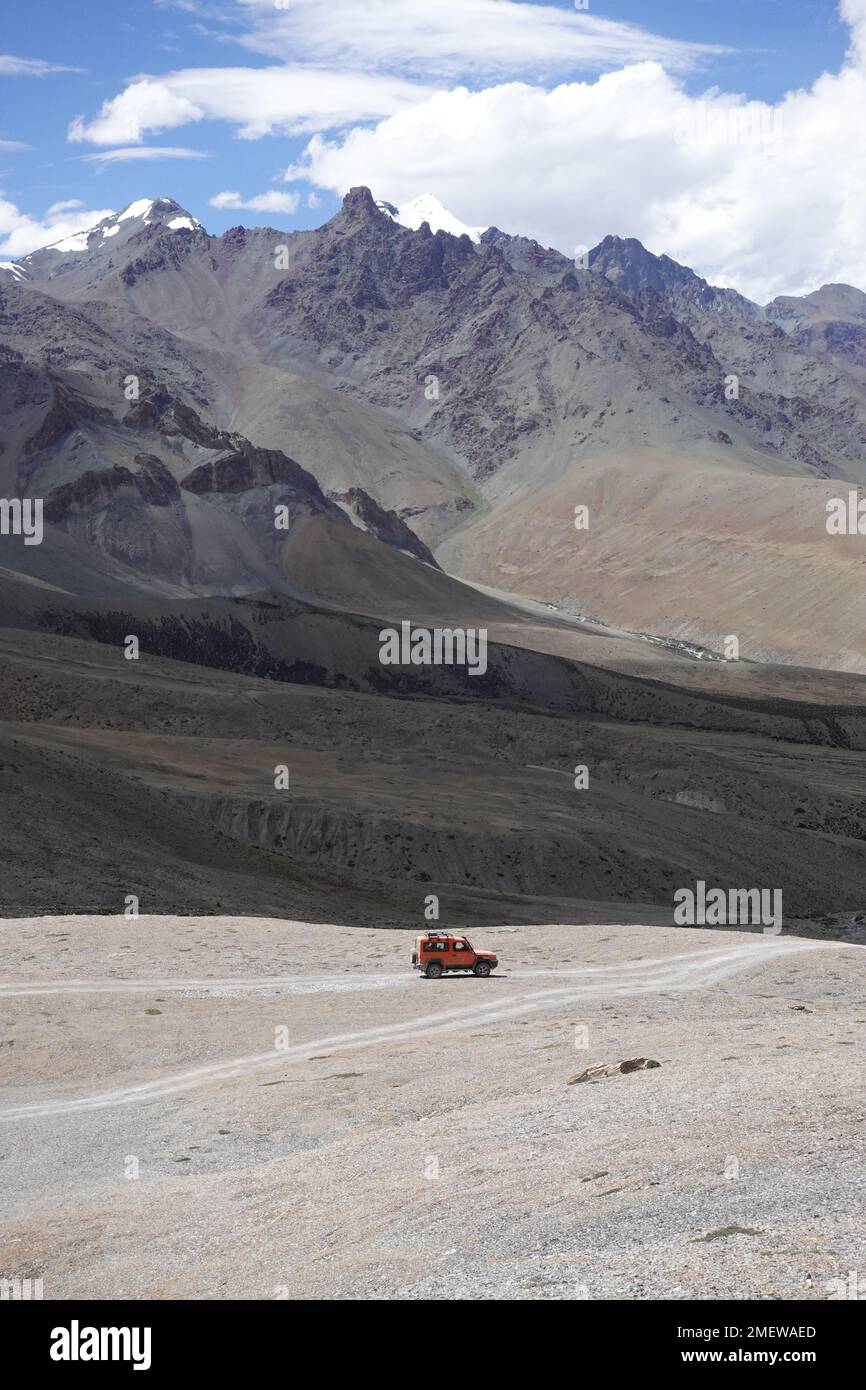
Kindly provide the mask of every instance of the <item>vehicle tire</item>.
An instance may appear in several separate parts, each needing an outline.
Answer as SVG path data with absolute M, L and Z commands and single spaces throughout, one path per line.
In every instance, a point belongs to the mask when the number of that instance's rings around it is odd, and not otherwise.
M 490 963 L 486 961 L 477 961 L 474 967 L 474 974 L 478 977 L 486 977 L 490 975 L 491 971 Z
M 441 962 L 435 961 L 427 964 L 425 974 L 427 978 L 436 979 L 440 978 L 443 973 L 443 968 Z

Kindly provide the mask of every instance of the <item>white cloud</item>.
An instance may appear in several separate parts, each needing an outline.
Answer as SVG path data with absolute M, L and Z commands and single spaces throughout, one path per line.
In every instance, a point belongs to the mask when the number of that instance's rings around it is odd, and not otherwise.
M 863 64 L 866 60 L 866 0 L 840 0 L 839 9 L 841 17 L 851 27 L 851 43 L 850 56 L 853 62 Z
M 658 36 L 636 25 L 617 22 L 590 12 L 548 4 L 530 4 L 512 0 L 386 0 L 283 0 L 278 9 L 272 0 L 241 0 L 252 21 L 252 29 L 239 40 L 244 46 L 272 57 L 348 67 L 433 74 L 453 80 L 471 75 L 534 74 L 601 68 L 648 59 L 660 61 L 673 71 L 691 67 L 704 57 L 725 51 L 717 46 L 695 44 Z
M 241 137 L 254 139 L 273 132 L 303 134 L 383 117 L 424 97 L 430 91 L 399 78 L 358 73 L 302 68 L 278 67 L 259 69 L 235 68 L 185 69 L 159 78 L 141 77 L 104 104 L 95 118 L 89 122 L 80 116 L 69 125 L 69 141 L 114 145 L 140 142 L 147 132 L 158 132 L 205 119 L 224 120 L 236 126 Z
M 10 201 L 0 198 L 0 256 L 4 259 L 17 259 L 33 251 L 90 228 L 113 213 L 112 209 L 86 210 L 78 200 L 67 200 L 50 206 L 42 218 L 34 218 L 24 213 Z
M 33 147 L 24 142 L 13 140 L 0 139 L 0 152 L 6 153 L 23 152 Z
M 89 141 L 96 144 L 118 146 L 123 142 L 139 143 L 145 131 L 158 131 L 175 127 L 202 119 L 204 112 L 186 98 L 172 91 L 166 82 L 142 77 L 134 82 L 116 97 L 103 103 L 99 114 L 88 126 L 83 116 L 76 117 L 69 126 L 68 139 L 73 142 Z
M 300 202 L 300 194 L 275 191 L 270 191 L 244 200 L 238 192 L 226 191 L 209 198 L 210 206 L 221 209 L 242 209 L 263 212 L 295 213 Z
M 47 62 L 43 60 L 22 58 L 12 55 L 0 54 L 0 75 L 15 76 L 32 76 L 39 77 L 53 74 L 75 72 L 80 72 L 81 69 Z
M 694 99 L 657 63 L 634 64 L 590 82 L 563 84 L 549 91 L 522 83 L 440 92 L 370 128 L 356 128 L 333 142 L 315 135 L 301 160 L 285 172 L 287 181 L 302 177 L 337 194 L 360 182 L 369 185 L 376 196 L 397 203 L 430 190 L 463 221 L 530 235 L 571 255 L 577 246 L 591 246 L 608 233 L 637 237 L 651 248 L 693 266 L 715 283 L 730 284 L 762 302 L 780 293 L 803 293 L 831 280 L 866 285 L 866 141 L 866 0 L 842 0 L 841 13 L 852 26 L 852 47 L 842 71 L 821 76 L 809 90 L 790 93 L 774 106 L 714 91 Z
M 69 140 L 111 145 L 139 142 L 144 136 L 204 119 L 224 120 L 236 126 L 242 138 L 258 138 L 271 133 L 306 134 L 389 116 L 432 94 L 431 80 L 484 74 L 557 72 L 578 67 L 597 68 L 639 59 L 663 61 L 672 70 L 685 68 L 722 49 L 658 37 L 640 28 L 548 4 L 538 5 L 509 0 L 327 0 L 286 0 L 287 8 L 277 9 L 272 0 L 240 0 L 249 28 L 237 41 L 250 49 L 284 60 L 285 65 L 256 69 L 241 67 L 186 69 L 159 76 L 141 75 L 106 103 L 91 121 L 79 115 L 69 127 Z
M 203 159 L 208 157 L 204 152 L 182 147 L 137 146 L 128 146 L 85 155 L 79 157 L 85 162 L 95 163 L 103 168 L 117 163 L 133 161 L 145 161 L 165 159 Z

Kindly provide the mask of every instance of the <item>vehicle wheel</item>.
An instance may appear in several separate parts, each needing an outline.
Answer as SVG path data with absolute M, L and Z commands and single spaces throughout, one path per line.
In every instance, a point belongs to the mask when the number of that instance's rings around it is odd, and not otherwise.
M 486 977 L 490 975 L 491 971 L 490 963 L 486 961 L 477 961 L 474 967 L 474 974 L 478 977 Z
M 440 962 L 429 962 L 426 968 L 425 973 L 428 978 L 437 979 L 441 977 L 443 973 L 443 968 Z

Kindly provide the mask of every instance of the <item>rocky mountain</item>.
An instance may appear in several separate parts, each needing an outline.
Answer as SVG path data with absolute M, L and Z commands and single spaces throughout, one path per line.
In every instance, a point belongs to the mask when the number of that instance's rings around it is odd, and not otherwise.
M 826 353 L 862 367 L 866 366 L 866 293 L 849 285 L 826 285 L 811 294 L 801 297 L 779 297 L 766 307 L 766 316 L 788 333 L 809 353 Z
M 787 912 L 852 911 L 863 876 L 865 701 L 862 633 L 860 538 L 826 534 L 825 501 L 864 478 L 864 370 L 832 325 L 861 330 L 859 293 L 842 287 L 761 308 L 630 241 L 607 238 L 584 265 L 502 229 L 435 226 L 355 188 L 324 227 L 295 233 L 237 227 L 215 238 L 170 199 L 142 200 L 69 244 L 35 253 L 0 276 L 0 496 L 42 501 L 44 534 L 38 545 L 5 524 L 0 539 L 0 683 L 5 703 L 0 806 L 12 899 L 22 911 L 117 909 L 129 890 L 167 911 L 188 912 L 190 890 L 206 910 L 293 912 L 308 919 L 416 923 L 427 891 L 440 893 L 450 920 L 613 921 L 669 910 L 672 887 L 697 878 L 782 884 Z M 428 626 L 481 627 L 490 636 L 485 669 L 384 667 L 379 657 L 381 627 L 409 620 Z M 577 815 L 572 771 L 579 759 L 593 769 Z M 291 763 L 291 798 L 274 785 L 274 767 Z M 120 656 L 129 633 L 140 639 L 141 660 Z M 724 660 L 732 634 L 747 661 Z
M 49 281 L 57 274 L 74 275 L 78 268 L 108 270 L 124 254 L 126 246 L 148 227 L 169 231 L 194 232 L 203 230 L 202 225 L 171 198 L 138 199 L 118 213 L 104 219 L 91 229 L 80 232 L 13 262 L 0 263 L 0 280 L 26 281 L 39 284 Z
M 824 524 L 827 497 L 866 478 L 866 367 L 860 362 L 865 296 L 850 287 L 828 287 L 804 299 L 760 307 L 633 241 L 608 236 L 582 264 L 496 228 L 464 228 L 428 196 L 396 210 L 360 187 L 324 227 L 296 233 L 238 227 L 214 238 L 171 199 L 141 200 L 91 231 L 15 264 L 0 283 L 0 390 L 5 407 L 3 470 L 7 488 L 39 486 L 51 500 L 52 525 L 122 565 L 130 582 L 229 593 L 290 582 L 269 523 L 278 490 L 298 486 L 293 467 L 310 480 L 290 504 L 347 542 L 386 546 L 402 564 L 437 562 L 452 574 L 634 629 L 718 647 L 725 634 L 739 635 L 745 656 L 860 668 L 858 617 L 840 597 L 856 579 L 856 546 L 829 543 Z M 147 507 L 146 543 L 135 550 L 119 519 Z M 153 491 L 169 487 L 161 465 L 178 490 L 154 521 Z M 206 507 L 216 556 L 192 517 Z M 574 530 L 576 504 L 589 509 L 585 535 Z M 345 581 L 330 592 L 353 590 L 348 558 Z
M 667 299 L 685 313 L 712 314 L 748 321 L 761 318 L 760 308 L 733 290 L 714 287 L 694 272 L 665 255 L 657 256 L 651 253 L 637 240 L 608 236 L 587 255 L 589 268 L 605 275 L 613 284 L 633 296 L 650 290 Z
M 666 256 L 652 255 L 638 241 L 609 236 L 588 255 L 589 266 L 634 296 L 650 290 L 665 298 L 695 332 L 713 338 L 712 320 L 729 322 L 737 332 L 749 328 L 745 341 L 754 344 L 756 328 L 764 327 L 759 339 L 769 350 L 778 349 L 778 331 L 783 332 L 806 357 L 834 355 L 858 367 L 866 366 L 866 293 L 849 285 L 826 285 L 806 296 L 782 296 L 761 307 L 731 289 L 716 287 Z

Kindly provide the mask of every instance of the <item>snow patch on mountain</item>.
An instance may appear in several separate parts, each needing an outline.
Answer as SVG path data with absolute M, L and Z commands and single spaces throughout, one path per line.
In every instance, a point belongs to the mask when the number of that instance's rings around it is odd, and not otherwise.
M 121 213 L 117 215 L 117 223 L 133 218 L 141 218 L 147 226 L 150 220 L 148 215 L 153 209 L 155 200 L 145 199 L 141 199 L 133 202 L 126 207 Z
M 77 252 L 87 250 L 88 239 L 91 234 L 91 229 L 73 235 L 58 242 L 51 245 L 49 249 L 64 252 Z
M 412 230 L 418 230 L 423 222 L 427 222 L 432 232 L 443 231 L 455 236 L 468 235 L 473 242 L 477 244 L 486 228 L 469 226 L 452 214 L 433 194 L 425 193 L 402 204 L 398 207 L 385 201 L 377 201 L 376 206 L 393 221 Z

